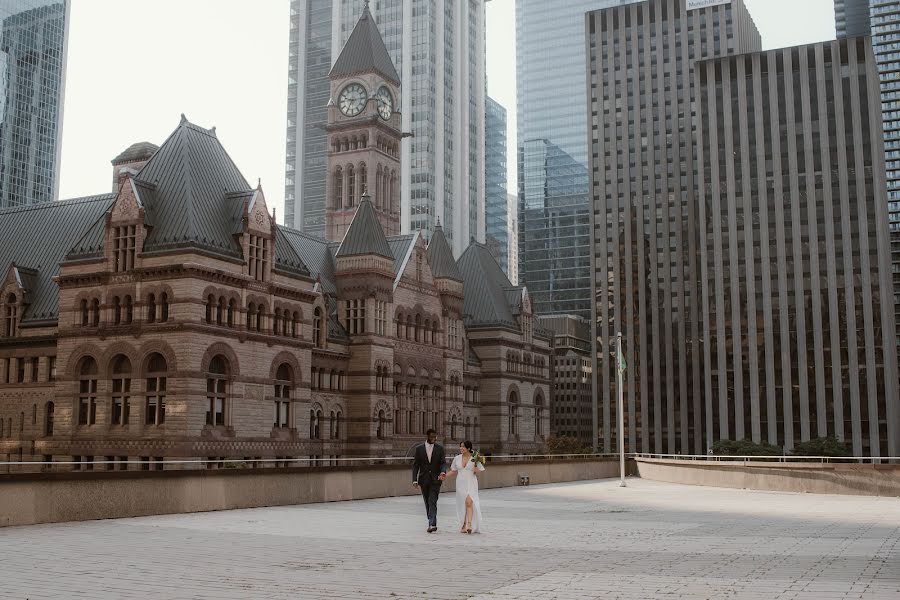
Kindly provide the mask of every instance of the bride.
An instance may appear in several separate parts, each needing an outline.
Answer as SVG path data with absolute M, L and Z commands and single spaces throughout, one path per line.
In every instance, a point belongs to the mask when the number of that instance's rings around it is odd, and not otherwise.
M 460 454 L 454 457 L 448 477 L 458 476 L 456 484 L 456 497 L 457 515 L 461 525 L 460 533 L 468 533 L 479 532 L 481 523 L 481 515 L 478 492 L 478 474 L 486 469 L 482 464 L 475 464 L 472 460 L 472 441 L 465 441 L 460 444 Z

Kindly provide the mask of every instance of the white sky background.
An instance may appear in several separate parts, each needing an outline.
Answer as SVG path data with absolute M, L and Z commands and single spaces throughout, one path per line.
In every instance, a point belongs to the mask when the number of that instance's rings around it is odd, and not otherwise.
M 112 178 L 111 159 L 135 141 L 149 141 L 160 145 L 178 124 L 181 112 L 198 125 L 217 128 L 219 138 L 251 186 L 261 177 L 269 207 L 276 207 L 280 223 L 283 219 L 289 19 L 289 0 L 72 0 L 61 166 L 60 198 L 65 199 L 110 191 Z M 489 94 L 507 108 L 509 189 L 515 193 L 516 82 L 515 77 L 515 0 L 493 0 L 487 4 L 487 62 Z M 834 38 L 833 0 L 745 0 L 761 33 L 764 48 L 774 48 Z

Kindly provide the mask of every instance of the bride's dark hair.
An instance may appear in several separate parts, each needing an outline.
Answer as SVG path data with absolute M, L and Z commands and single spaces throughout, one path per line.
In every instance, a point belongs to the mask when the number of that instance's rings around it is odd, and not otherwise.
M 473 446 L 472 442 L 468 440 L 462 442 L 462 444 L 465 448 L 471 452 L 472 452 Z

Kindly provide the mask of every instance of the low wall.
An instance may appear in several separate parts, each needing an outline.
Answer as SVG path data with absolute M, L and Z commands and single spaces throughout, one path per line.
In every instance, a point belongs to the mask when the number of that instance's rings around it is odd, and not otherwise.
M 18 474 L 0 476 L 0 526 L 7 526 L 248 508 L 376 498 L 419 494 L 411 484 L 410 466 L 379 465 L 362 467 L 309 467 L 270 469 L 229 469 L 215 470 Z M 614 477 L 618 475 L 618 462 L 613 459 L 568 460 L 556 459 L 524 462 L 490 462 L 479 480 L 483 489 L 518 485 L 520 474 L 528 475 L 531 484 L 554 483 Z M 444 491 L 452 491 L 454 487 L 451 479 L 444 486 Z
M 900 497 L 900 465 L 889 465 L 787 462 L 783 463 L 703 460 L 695 461 L 668 459 L 635 458 L 637 474 L 643 479 L 692 485 L 787 492 Z

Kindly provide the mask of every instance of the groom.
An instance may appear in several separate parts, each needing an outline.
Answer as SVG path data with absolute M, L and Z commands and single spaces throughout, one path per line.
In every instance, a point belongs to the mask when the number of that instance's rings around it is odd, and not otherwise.
M 438 496 L 440 492 L 441 485 L 446 476 L 447 467 L 445 457 L 444 448 L 439 444 L 435 443 L 437 432 L 433 429 L 429 429 L 426 433 L 426 441 L 416 447 L 412 469 L 413 486 L 420 489 L 425 503 L 427 516 L 429 525 L 427 530 L 428 534 L 437 531 L 436 517 Z

